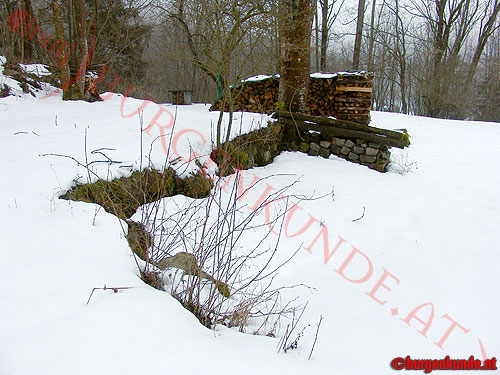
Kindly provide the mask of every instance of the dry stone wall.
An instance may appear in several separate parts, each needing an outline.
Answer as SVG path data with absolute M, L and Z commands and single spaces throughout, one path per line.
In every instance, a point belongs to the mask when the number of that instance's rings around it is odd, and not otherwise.
M 303 138 L 306 140 L 299 145 L 300 150 L 312 156 L 320 156 L 328 159 L 332 155 L 339 157 L 348 161 L 363 165 L 380 172 L 385 172 L 390 159 L 390 152 L 387 146 L 376 143 L 370 142 L 360 139 L 349 139 L 337 137 L 332 138 L 328 138 L 319 133 L 311 133 Z

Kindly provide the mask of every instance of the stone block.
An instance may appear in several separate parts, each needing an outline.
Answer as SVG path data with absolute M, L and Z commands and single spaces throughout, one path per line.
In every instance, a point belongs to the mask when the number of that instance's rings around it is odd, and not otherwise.
M 350 153 L 350 149 L 349 148 L 344 146 L 343 148 L 342 146 L 341 153 L 341 154 L 346 155 L 348 155 Z
M 328 148 L 327 149 L 331 146 L 331 142 L 327 141 L 324 141 L 324 140 L 320 142 L 320 146 L 324 148 Z
M 317 143 L 313 142 L 309 144 L 309 150 L 308 154 L 312 156 L 316 156 L 319 155 L 319 152 L 321 148 Z
M 359 155 L 364 153 L 364 148 L 359 146 L 354 146 L 353 151 L 355 153 Z
M 355 146 L 355 143 L 350 140 L 348 140 L 345 142 L 345 146 L 349 148 L 353 148 L 351 147 Z
M 352 152 L 351 151 L 348 155 L 349 160 L 356 161 L 359 159 L 359 155 L 356 154 Z
M 331 148 L 331 152 L 336 155 L 340 154 L 341 150 L 341 147 L 337 145 L 332 145 Z
M 346 142 L 346 140 L 345 139 L 337 138 L 333 138 L 332 140 L 332 144 L 333 143 L 338 146 L 343 147 Z
M 366 163 L 372 163 L 376 162 L 376 156 L 372 156 L 362 155 L 360 157 L 361 162 Z
M 369 146 L 366 150 L 366 155 L 370 156 L 374 156 L 377 155 L 378 151 L 378 149 L 370 147 Z
M 328 158 L 330 155 L 330 149 L 328 148 L 321 148 L 319 152 L 319 155 L 325 158 Z

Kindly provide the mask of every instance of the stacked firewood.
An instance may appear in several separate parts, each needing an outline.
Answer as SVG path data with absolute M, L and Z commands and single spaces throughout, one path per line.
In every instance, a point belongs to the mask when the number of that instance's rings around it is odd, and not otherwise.
M 335 117 L 342 120 L 354 121 L 362 123 L 370 123 L 371 96 L 373 84 L 373 75 L 366 73 L 360 73 L 358 74 L 338 74 L 335 86 L 336 94 L 334 98 Z
M 340 73 L 310 77 L 309 92 L 307 100 L 308 114 L 319 116 L 332 116 L 341 120 L 353 121 L 366 124 L 370 122 L 371 96 L 373 81 L 373 74 L 364 72 L 357 72 L 353 73 Z M 279 77 L 275 76 L 254 80 L 247 80 L 232 89 L 233 110 L 263 113 L 270 113 L 276 110 L 278 106 Z M 224 98 L 221 98 L 209 110 L 220 110 L 223 104 Z M 226 101 L 225 110 L 229 108 Z
M 312 115 L 327 116 L 335 116 L 335 104 L 334 100 L 336 95 L 335 85 L 336 77 L 332 75 L 332 78 L 320 78 L 310 77 L 309 88 L 307 101 L 308 113 Z
M 271 113 L 277 107 L 279 84 L 279 78 L 275 76 L 256 81 L 245 81 L 235 87 L 232 88 L 231 92 L 234 111 L 241 111 L 261 113 Z M 222 98 L 213 105 L 210 109 L 212 111 L 220 109 L 225 98 Z M 226 111 L 228 110 L 228 102 L 225 103 Z

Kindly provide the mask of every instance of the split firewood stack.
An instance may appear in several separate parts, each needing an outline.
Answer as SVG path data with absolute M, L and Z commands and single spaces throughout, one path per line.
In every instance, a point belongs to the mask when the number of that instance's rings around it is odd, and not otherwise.
M 308 114 L 318 116 L 332 116 L 340 120 L 345 120 L 365 124 L 370 123 L 371 95 L 373 84 L 373 74 L 365 72 L 343 72 L 334 74 L 322 74 L 316 73 L 311 75 L 308 98 L 307 97 Z M 278 104 L 279 76 L 256 76 L 243 81 L 232 89 L 233 110 L 263 113 L 270 113 L 276 111 Z M 211 106 L 210 110 L 221 110 L 224 97 Z M 227 101 L 225 107 L 226 112 L 229 107 Z
M 370 114 L 373 83 L 373 74 L 365 73 L 357 74 L 338 74 L 335 86 L 336 93 L 334 99 L 335 117 L 341 120 L 353 121 L 366 124 L 370 123 Z

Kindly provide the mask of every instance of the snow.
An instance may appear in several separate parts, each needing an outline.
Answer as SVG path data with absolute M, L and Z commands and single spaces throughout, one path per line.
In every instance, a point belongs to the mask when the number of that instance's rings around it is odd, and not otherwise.
M 3 74 L 4 66 L 6 59 L 4 56 L 0 56 L 0 86 L 5 85 L 9 87 L 11 95 L 17 96 L 19 98 L 23 98 L 25 94 L 24 94 L 19 82 L 10 77 Z M 58 92 L 58 89 L 45 82 L 39 82 L 42 89 L 41 90 L 30 86 L 30 90 L 34 96 L 38 98 L 48 96 Z M 19 64 L 26 72 L 34 74 L 40 77 L 50 74 L 45 65 L 41 64 Z
M 256 82 L 268 79 L 274 77 L 270 75 L 256 75 L 243 80 L 242 82 Z
M 337 76 L 337 74 L 333 74 L 317 72 L 315 73 L 313 73 L 309 76 L 312 78 L 319 78 L 326 79 L 333 78 Z
M 499 189 L 500 125 L 495 123 L 441 120 L 388 113 L 372 112 L 372 125 L 390 129 L 407 128 L 412 138 L 409 150 L 392 149 L 393 170 L 383 174 L 332 156 L 328 159 L 286 152 L 277 157 L 271 165 L 242 172 L 242 181 L 247 187 L 254 178 L 266 178 L 265 183 L 249 191 L 241 202 L 243 211 L 255 203 L 267 187 L 278 189 L 298 180 L 289 191 L 295 195 L 325 197 L 300 202 L 280 243 L 279 257 L 286 258 L 300 246 L 298 255 L 281 270 L 275 282 L 285 285 L 306 284 L 316 289 L 290 290 L 284 297 L 299 296 L 302 302 L 310 301 L 298 328 L 307 327 L 297 350 L 277 354 L 278 338 L 250 335 L 218 325 L 216 331 L 205 328 L 167 292 L 155 290 L 141 281 L 118 219 L 93 204 L 56 199 L 62 192 L 71 187 L 75 179 L 85 183 L 87 173 L 71 159 L 46 154 L 62 154 L 85 162 L 85 147 L 89 161 L 104 160 L 102 155 L 90 151 L 100 149 L 117 164 L 94 163 L 94 172 L 103 178 L 120 177 L 149 164 L 162 167 L 168 150 L 172 158 L 182 157 L 187 162 L 194 151 L 207 165 L 218 115 L 208 111 L 209 105 L 172 106 L 156 104 L 108 93 L 100 103 L 63 102 L 59 94 L 34 98 L 20 94 L 0 99 L 0 159 L 3 167 L 0 182 L 0 225 L 3 234 L 0 249 L 0 374 L 136 374 L 141 373 L 203 374 L 349 374 L 389 373 L 391 358 L 409 355 L 413 358 L 482 358 L 483 349 L 489 358 L 500 353 L 498 288 L 500 203 Z M 236 112 L 232 136 L 266 125 L 268 116 Z M 324 317 L 312 358 L 308 359 L 320 314 Z M 88 306 L 86 302 L 93 289 L 104 287 L 132 287 L 115 293 L 110 290 L 96 290 Z M 359 250 L 341 275 L 340 270 L 354 247 Z M 458 326 L 443 340 L 452 320 L 467 329 L 467 334 Z M 173 149 L 164 149 L 163 139 L 173 139 Z M 193 162 L 188 162 L 182 173 L 197 170 Z M 141 146 L 139 109 L 143 110 Z M 420 306 L 412 320 L 408 314 Z M 245 242 L 252 245 L 251 235 Z M 428 331 L 423 323 L 430 321 Z
M 325 79 L 337 77 L 339 74 L 344 75 L 352 75 L 363 74 L 367 72 L 357 72 L 355 73 L 351 72 L 331 73 L 327 73 L 315 72 L 317 73 L 313 73 L 309 76 L 312 78 L 320 78 Z M 247 78 L 241 82 L 256 82 L 264 80 L 271 78 L 279 78 L 279 74 L 274 74 L 276 75 L 258 75 Z
M 51 74 L 51 73 L 44 64 L 19 64 L 24 71 L 28 73 L 34 74 L 40 77 L 46 76 Z

